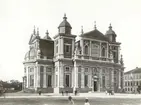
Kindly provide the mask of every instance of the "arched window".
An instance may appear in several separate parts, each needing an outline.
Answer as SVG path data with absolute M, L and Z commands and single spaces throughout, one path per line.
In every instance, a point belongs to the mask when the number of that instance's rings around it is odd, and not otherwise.
M 101 55 L 103 57 L 105 57 L 105 48 L 102 48 Z
M 86 44 L 84 51 L 86 52 L 84 52 L 87 56 L 88 54 L 88 46 Z

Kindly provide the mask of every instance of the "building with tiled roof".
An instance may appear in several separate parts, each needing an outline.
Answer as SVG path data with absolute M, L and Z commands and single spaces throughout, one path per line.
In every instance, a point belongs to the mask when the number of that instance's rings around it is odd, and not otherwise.
M 124 73 L 124 88 L 125 92 L 131 93 L 136 92 L 137 92 L 137 89 L 140 85 L 141 87 L 141 68 L 136 67 L 135 69 L 128 71 Z
M 117 37 L 116 33 L 112 29 L 111 24 L 108 31 L 104 34 L 97 29 L 95 24 L 94 29 L 89 32 L 84 33 L 83 28 L 81 29 L 82 33 L 78 36 L 81 38 L 77 41 L 75 41 L 77 35 L 74 35 L 71 33 L 72 27 L 68 21 L 66 15 L 64 15 L 63 20 L 60 24 L 58 28 L 58 33 L 54 36 L 54 40 L 52 40 L 47 30 L 46 36 L 42 38 L 39 35 L 39 30 L 34 30 L 29 42 L 29 51 L 27 51 L 23 64 L 24 64 L 24 70 L 23 85 L 24 91 L 31 91 L 35 92 L 39 90 L 43 92 L 51 92 L 58 93 L 64 91 L 74 92 L 76 89 L 80 92 L 90 92 L 88 91 L 99 92 L 104 91 L 107 89 L 111 89 L 117 92 L 123 89 L 123 80 L 124 66 L 122 58 L 120 55 L 120 43 L 116 41 L 116 37 Z

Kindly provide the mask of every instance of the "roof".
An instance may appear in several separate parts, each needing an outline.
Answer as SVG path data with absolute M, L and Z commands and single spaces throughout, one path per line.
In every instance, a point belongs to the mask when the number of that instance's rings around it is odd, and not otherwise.
M 99 40 L 108 41 L 110 40 L 102 33 L 96 29 L 95 30 L 85 33 L 81 35 L 83 37 L 95 39 Z
M 110 23 L 109 29 L 106 33 L 106 35 L 115 35 L 116 37 L 116 33 L 112 30 L 112 27 Z
M 141 68 L 136 68 L 134 69 L 126 72 L 123 74 L 127 74 L 134 73 L 132 74 L 137 73 L 141 73 Z
M 60 24 L 58 28 L 61 27 L 68 27 L 72 28 L 70 24 L 67 20 L 66 14 L 64 14 L 63 20 Z
M 45 56 L 49 59 L 53 59 L 54 53 L 54 41 L 42 39 L 40 39 L 39 44 L 40 49 L 41 53 L 41 56 Z

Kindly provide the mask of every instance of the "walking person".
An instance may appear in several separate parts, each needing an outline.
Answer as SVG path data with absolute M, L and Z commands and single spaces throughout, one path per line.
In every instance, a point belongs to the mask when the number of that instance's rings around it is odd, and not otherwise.
M 86 98 L 85 101 L 84 105 L 90 105 L 88 98 Z
M 74 105 L 74 102 L 71 96 L 69 96 L 68 99 L 70 105 Z

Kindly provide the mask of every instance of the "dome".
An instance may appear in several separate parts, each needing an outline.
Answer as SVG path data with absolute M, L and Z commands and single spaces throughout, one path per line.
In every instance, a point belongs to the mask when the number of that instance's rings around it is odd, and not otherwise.
M 25 61 L 28 57 L 28 59 L 34 59 L 35 56 L 36 58 L 36 53 L 35 49 L 31 48 L 33 49 L 29 49 L 31 50 L 29 51 L 25 54 Z
M 24 59 L 30 58 L 29 57 L 29 51 L 25 54 L 25 58 Z
M 66 14 L 65 13 L 63 19 L 64 19 L 60 24 L 58 28 L 63 27 L 67 27 L 72 28 L 70 24 L 67 20 Z
M 36 52 L 34 48 L 32 48 L 31 50 L 30 48 L 29 55 L 30 59 L 32 59 L 36 56 Z
M 50 36 L 49 37 L 49 33 L 47 29 L 46 36 L 42 39 L 52 40 Z
M 116 33 L 112 30 L 112 27 L 110 23 L 109 29 L 106 33 L 106 35 L 115 35 L 116 37 Z

